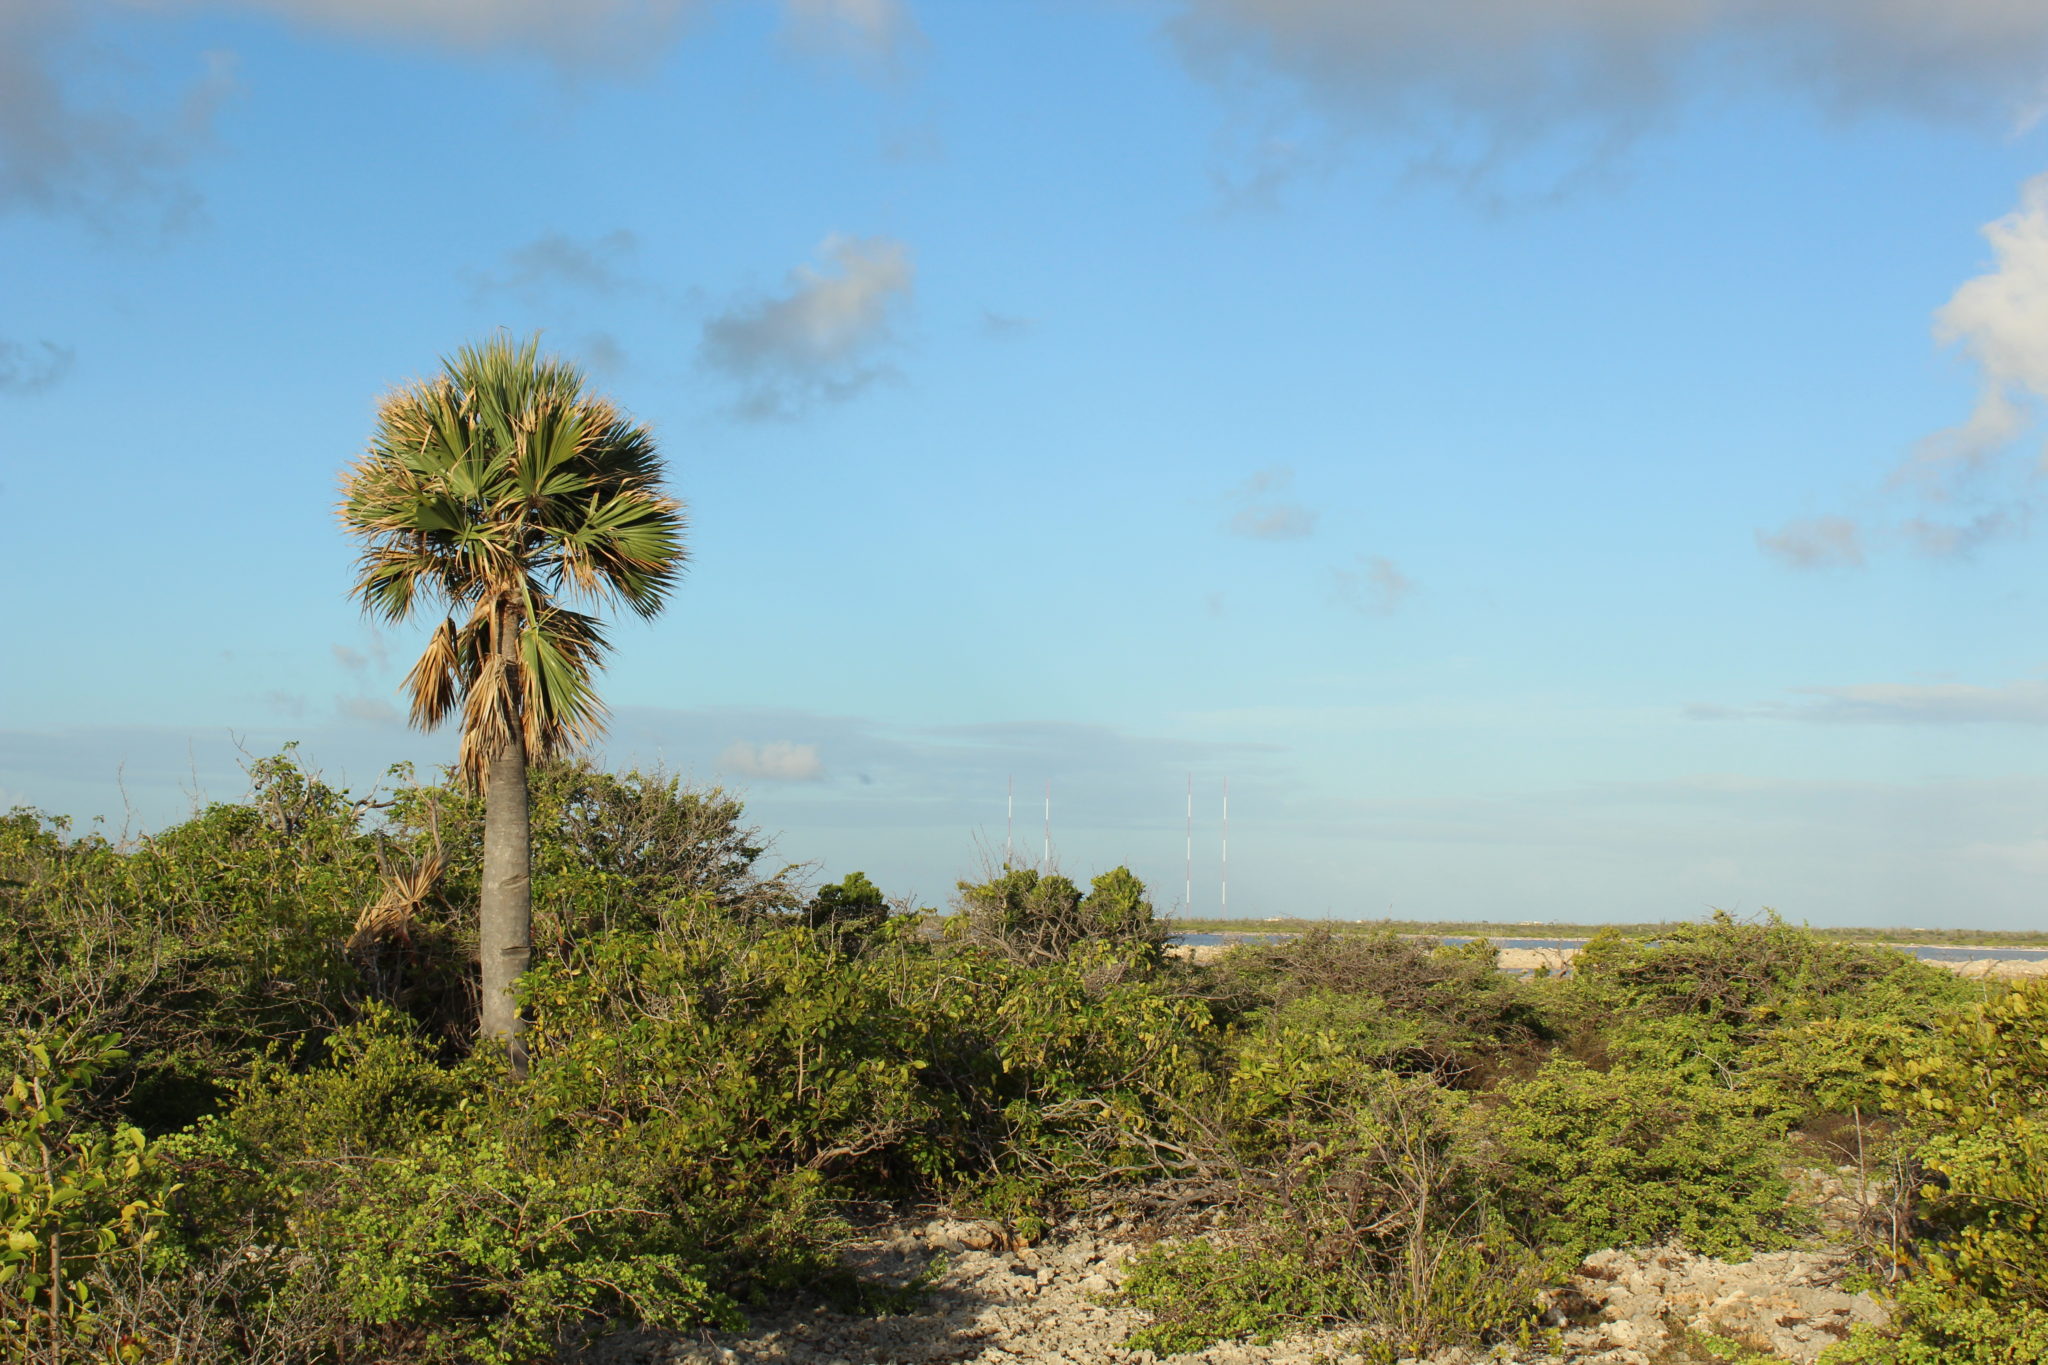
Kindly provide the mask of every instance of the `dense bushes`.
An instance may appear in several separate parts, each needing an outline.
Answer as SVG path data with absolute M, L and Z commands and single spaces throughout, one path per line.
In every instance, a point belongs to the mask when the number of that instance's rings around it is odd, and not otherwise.
M 1784 924 L 1715 918 L 1648 943 L 1605 938 L 1564 979 L 1511 978 L 1484 941 L 1450 947 L 1382 932 L 1246 946 L 1203 968 L 1175 961 L 1140 880 L 1119 867 L 1089 884 L 1018 868 L 963 887 L 950 917 L 896 904 L 859 873 L 809 892 L 723 793 L 571 765 L 536 769 L 531 1064 L 522 1083 L 474 1039 L 473 927 L 481 816 L 473 797 L 404 775 L 375 803 L 330 788 L 283 757 L 256 765 L 254 792 L 128 849 L 18 811 L 0 823 L 0 1013 L 15 1098 L 0 1115 L 0 1333 L 83 1360 L 537 1362 L 612 1323 L 716 1324 L 793 1285 L 826 1286 L 848 1303 L 883 1302 L 837 1267 L 853 1203 L 937 1200 L 1004 1220 L 1023 1239 L 1076 1209 L 1158 1217 L 1174 1233 L 1135 1267 L 1127 1292 L 1157 1315 L 1142 1342 L 1165 1350 L 1313 1324 L 1356 1324 L 1379 1356 L 1528 1333 L 1535 1291 L 1596 1245 L 1671 1237 L 1718 1254 L 1777 1244 L 1799 1229 L 1783 1177 L 1805 1127 L 1879 1113 L 1931 1172 L 1897 1333 L 1856 1343 L 1865 1360 L 2002 1362 L 1986 1324 L 2048 1322 L 2040 1246 L 2043 1062 L 2038 992 L 1956 1016 L 1976 989 L 1891 952 L 1822 941 Z
M 1508 1173 L 1507 1187 L 1538 1241 L 1580 1255 L 1598 1248 L 1679 1240 L 1700 1252 L 1741 1259 L 1754 1250 L 1785 1245 L 1792 1218 L 1786 1207 L 1784 1124 L 1742 1091 L 1647 1070 L 1621 1069 L 1598 1072 L 1570 1059 L 1557 1059 L 1529 1080 L 1505 1087 L 1488 1127 Z
M 1884 1076 L 1891 1097 L 1909 1123 L 1928 1180 L 1920 1192 L 1922 1238 L 1909 1255 L 1915 1274 L 1899 1295 L 1892 1331 L 1867 1335 L 1837 1358 L 1847 1361 L 1894 1362 L 1898 1365 L 2016 1365 L 2048 1359 L 2048 984 L 2030 983 L 1948 1017 L 1932 1045 L 1901 1056 Z

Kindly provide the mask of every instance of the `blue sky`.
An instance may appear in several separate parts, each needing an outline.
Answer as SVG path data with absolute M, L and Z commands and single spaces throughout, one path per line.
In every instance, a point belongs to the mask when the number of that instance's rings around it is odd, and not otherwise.
M 940 901 L 1003 838 L 1006 783 L 1034 857 L 1048 780 L 1060 863 L 1083 875 L 1125 860 L 1179 905 L 1186 781 L 1197 790 L 1196 914 L 1217 908 L 1221 782 L 1231 780 L 1230 908 L 1248 914 L 1604 920 L 1774 908 L 1817 923 L 2039 927 L 2048 879 L 2048 619 L 2038 505 L 2048 314 L 2048 10 L 2032 3 L 1689 0 L 1398 0 L 238 0 L 0 0 L 0 513 L 14 573 L 0 682 L 0 799 L 144 830 L 242 790 L 238 759 L 294 739 L 332 778 L 365 788 L 394 761 L 445 762 L 455 739 L 405 730 L 395 688 L 427 630 L 375 632 L 344 598 L 352 555 L 332 517 L 336 474 L 363 445 L 377 394 L 495 328 L 536 331 L 657 431 L 693 523 L 691 576 L 661 620 L 617 629 L 605 758 L 741 788 L 785 859 Z

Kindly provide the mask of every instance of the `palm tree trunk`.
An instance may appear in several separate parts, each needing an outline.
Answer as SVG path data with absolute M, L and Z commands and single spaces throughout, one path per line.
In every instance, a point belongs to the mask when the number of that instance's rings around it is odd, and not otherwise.
M 509 742 L 491 758 L 485 780 L 485 809 L 480 916 L 481 997 L 480 1036 L 504 1039 L 510 1050 L 513 1076 L 524 1077 L 526 1066 L 523 1025 L 513 990 L 530 963 L 531 896 L 530 879 L 531 828 L 526 754 L 522 738 L 515 732 Z

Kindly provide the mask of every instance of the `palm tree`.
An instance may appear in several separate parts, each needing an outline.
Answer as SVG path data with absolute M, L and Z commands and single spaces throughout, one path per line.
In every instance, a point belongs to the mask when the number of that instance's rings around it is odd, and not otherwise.
M 414 726 L 427 730 L 461 710 L 460 774 L 484 793 L 485 823 L 480 914 L 481 1035 L 507 1040 L 516 1072 L 525 1065 L 514 987 L 530 961 L 530 821 L 526 766 L 581 746 L 601 731 L 605 713 L 592 678 L 608 648 L 598 619 L 564 604 L 622 604 L 647 619 L 658 613 L 686 561 L 684 508 L 660 491 L 661 464 L 652 436 L 604 398 L 588 393 L 577 367 L 502 335 L 444 360 L 442 374 L 397 389 L 382 399 L 367 452 L 343 474 L 340 520 L 362 546 L 352 593 L 371 617 L 401 623 L 422 607 L 446 612 L 405 681 Z

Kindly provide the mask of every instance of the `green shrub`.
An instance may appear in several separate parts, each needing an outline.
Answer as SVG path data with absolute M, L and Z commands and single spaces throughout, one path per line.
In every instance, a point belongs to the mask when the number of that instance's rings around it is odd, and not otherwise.
M 1537 1240 L 1578 1255 L 1603 1246 L 1637 1245 L 1676 1237 L 1696 1251 L 1724 1257 L 1785 1245 L 1795 1225 L 1780 1168 L 1785 1156 L 1785 1119 L 1739 1091 L 1626 1068 L 1600 1073 L 1568 1059 L 1557 1059 L 1528 1081 L 1506 1085 L 1486 1125 L 1508 1170 L 1507 1190 Z
M 41 1037 L 15 1033 L 0 1039 L 0 1065 L 9 1069 L 7 1088 L 0 1096 L 0 1345 L 19 1359 L 68 1359 L 67 1346 L 96 1347 L 103 1340 L 97 1292 L 108 1261 L 141 1257 L 157 1233 L 162 1191 L 154 1177 L 148 1140 L 132 1125 L 105 1130 L 78 1121 L 71 1111 L 72 1098 L 125 1056 L 109 1038 L 73 1035 Z
M 1196 1349 L 1227 1336 L 1264 1340 L 1301 1328 L 1356 1324 L 1368 1332 L 1361 1348 L 1378 1361 L 1428 1352 L 1441 1345 L 1494 1342 L 1526 1329 L 1535 1312 L 1535 1293 L 1553 1267 L 1513 1234 L 1492 1196 L 1497 1177 L 1470 1138 L 1468 1098 L 1425 1078 L 1360 1067 L 1328 1048 L 1291 1046 L 1283 1036 L 1277 1046 L 1240 1057 L 1232 1088 L 1237 1158 L 1244 1162 L 1236 1204 L 1240 1222 L 1220 1241 L 1192 1240 L 1162 1245 L 1138 1257 L 1124 1286 L 1127 1299 L 1153 1312 L 1154 1323 L 1133 1336 L 1129 1345 L 1168 1352 Z M 1288 1116 L 1279 1137 L 1262 1130 L 1276 1113 Z M 1284 1092 L 1293 1102 L 1274 1106 Z
M 1237 946 L 1220 961 L 1214 973 L 1222 996 L 1253 1017 L 1273 1008 L 1285 1009 L 1304 997 L 1353 997 L 1378 1001 L 1382 1016 L 1400 1023 L 1410 1040 L 1400 1064 L 1407 1070 L 1435 1070 L 1448 1078 L 1471 1077 L 1488 1061 L 1535 1047 L 1545 1033 L 1524 983 L 1497 970 L 1497 952 L 1484 940 L 1453 946 L 1397 935 L 1391 928 L 1340 935 L 1320 927 L 1288 941 Z
M 2048 1358 L 2048 983 L 2032 982 L 1945 1019 L 1933 1049 L 1901 1059 L 1885 1077 L 1893 1099 L 1922 1134 L 1920 1158 L 1931 1178 L 1919 1193 L 1920 1236 L 1908 1257 L 1909 1280 L 1897 1296 L 1890 1330 L 1865 1334 L 1839 1359 L 1920 1365 L 1937 1361 L 1959 1365 L 2016 1365 Z
M 404 1343 L 408 1361 L 512 1364 L 553 1359 L 557 1345 L 576 1328 L 613 1321 L 671 1329 L 707 1322 L 734 1326 L 738 1317 L 729 1300 L 706 1286 L 700 1249 L 670 1209 L 631 1184 L 603 1177 L 579 1161 L 557 1174 L 555 1161 L 534 1159 L 488 1121 L 454 1132 L 431 1134 L 395 1153 L 339 1165 L 318 1194 L 295 1210 L 294 1233 L 303 1251 L 330 1257 L 333 1288 L 350 1328 Z
M 357 829 L 361 808 L 280 756 L 251 766 L 252 795 L 245 804 L 216 804 L 128 850 L 93 835 L 71 838 L 66 824 L 19 810 L 0 822 L 0 1023 L 26 1029 L 119 1035 L 128 1056 L 99 1074 L 90 1093 L 75 1097 L 105 1118 L 131 1120 L 151 1132 L 169 1131 L 215 1106 L 229 1080 L 270 1047 L 303 1047 L 348 1012 L 361 984 L 344 948 L 350 926 L 377 881 L 373 850 Z
M 1026 868 L 1009 868 L 984 883 L 959 883 L 959 912 L 947 926 L 953 939 L 1025 964 L 1053 961 L 1087 948 L 1103 961 L 1121 961 L 1144 969 L 1158 965 L 1169 935 L 1167 923 L 1157 918 L 1143 883 L 1124 866 L 1096 876 L 1085 896 L 1071 879 Z

